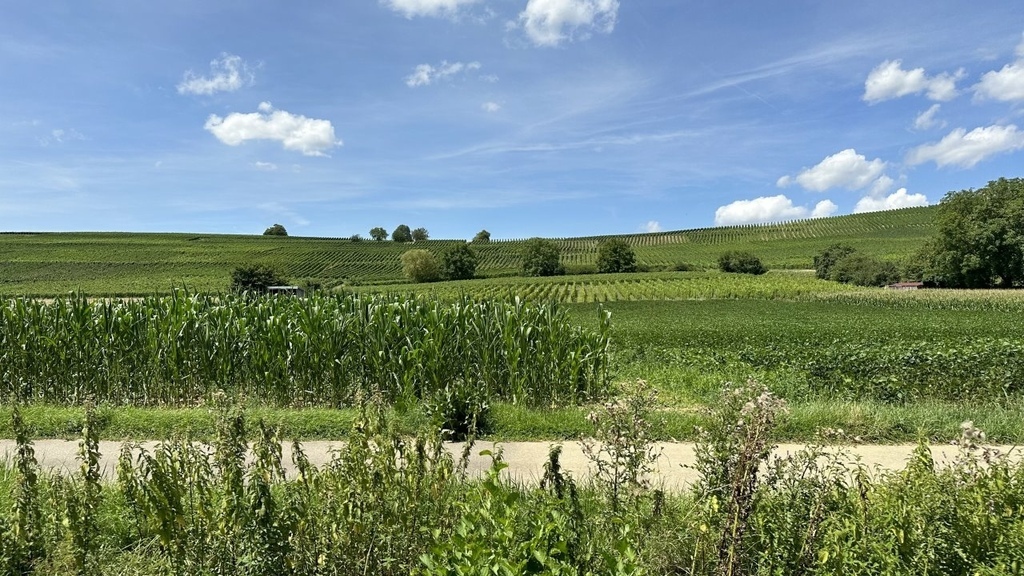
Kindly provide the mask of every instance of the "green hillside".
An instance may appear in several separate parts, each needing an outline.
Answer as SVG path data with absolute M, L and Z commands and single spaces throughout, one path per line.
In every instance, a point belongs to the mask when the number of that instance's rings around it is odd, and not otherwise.
M 328 287 L 350 284 L 380 284 L 403 282 L 399 257 L 411 245 L 343 239 L 199 234 L 127 233 L 0 233 L 0 294 L 50 295 L 76 290 L 96 295 L 129 295 L 159 293 L 183 286 L 198 290 L 222 290 L 228 286 L 230 271 L 241 264 L 260 263 L 278 268 L 295 283 L 313 279 Z M 681 262 L 700 268 L 714 268 L 717 257 L 729 249 L 754 251 L 770 268 L 809 269 L 814 254 L 833 242 L 843 242 L 883 259 L 897 260 L 911 254 L 933 233 L 934 208 L 928 207 L 764 225 L 728 227 L 620 236 L 634 245 L 639 263 L 656 270 Z M 478 274 L 486 276 L 514 276 L 519 264 L 518 253 L 522 240 L 504 240 L 473 246 L 480 259 Z M 557 239 L 563 250 L 563 262 L 570 270 L 595 264 L 597 244 L 603 237 Z M 459 240 L 430 240 L 415 245 L 439 253 Z

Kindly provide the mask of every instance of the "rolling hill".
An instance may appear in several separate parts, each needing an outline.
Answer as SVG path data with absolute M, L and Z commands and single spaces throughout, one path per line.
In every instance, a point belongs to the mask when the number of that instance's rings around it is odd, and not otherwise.
M 402 282 L 400 257 L 411 245 L 351 239 L 172 233 L 0 233 L 0 294 L 45 296 L 79 290 L 91 295 L 141 295 L 167 292 L 179 286 L 199 290 L 223 290 L 228 286 L 231 270 L 242 264 L 258 263 L 273 266 L 294 282 L 317 281 L 327 288 L 347 284 L 385 284 Z M 682 262 L 696 268 L 713 268 L 719 255 L 728 250 L 748 250 L 758 255 L 769 268 L 801 269 L 811 267 L 813 256 L 827 245 L 841 241 L 882 259 L 899 260 L 916 251 L 934 232 L 934 206 L 762 225 L 711 228 L 644 234 L 618 235 L 634 246 L 639 263 L 656 271 Z M 515 275 L 519 264 L 518 252 L 523 240 L 501 240 L 472 245 L 480 260 L 478 275 L 491 277 Z M 562 246 L 562 260 L 571 273 L 595 264 L 597 243 L 606 236 L 554 239 Z M 460 240 L 431 240 L 415 244 L 438 254 Z

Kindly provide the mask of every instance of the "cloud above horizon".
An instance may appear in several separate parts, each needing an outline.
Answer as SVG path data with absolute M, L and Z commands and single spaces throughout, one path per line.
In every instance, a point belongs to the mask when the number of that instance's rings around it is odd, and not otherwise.
M 776 184 L 780 187 L 787 187 L 795 183 L 808 191 L 824 192 L 833 188 L 844 188 L 850 190 L 860 190 L 870 185 L 882 176 L 887 164 L 879 158 L 868 161 L 864 155 L 859 154 L 853 148 L 843 150 L 825 158 L 815 166 L 802 170 L 795 178 L 787 175 L 778 179 Z
M 417 17 L 455 17 L 465 7 L 476 3 L 480 0 L 379 0 L 382 5 L 410 19 Z
M 239 56 L 222 52 L 221 57 L 210 62 L 211 76 L 197 76 L 191 69 L 185 72 L 183 80 L 176 87 L 179 94 L 202 95 L 211 95 L 218 92 L 231 92 L 253 84 L 255 80 L 255 75 L 248 64 Z
M 988 99 L 1005 102 L 1024 101 L 1024 38 L 1014 51 L 1017 58 L 1015 62 L 1005 65 L 1000 71 L 990 71 L 985 73 L 979 82 L 972 87 L 976 100 Z
M 971 168 L 980 162 L 998 154 L 1024 149 L 1024 132 L 1019 132 L 1016 125 L 1011 124 L 1006 126 L 996 125 L 976 128 L 969 132 L 962 128 L 955 129 L 938 142 L 921 145 L 911 150 L 907 155 L 906 162 L 910 165 L 918 165 L 932 161 L 940 168 L 948 166 L 963 168 Z
M 437 67 L 429 64 L 423 64 L 417 65 L 412 74 L 405 78 L 406 86 L 413 87 L 427 86 L 442 80 L 449 79 L 458 74 L 480 69 L 482 65 L 478 62 L 471 62 L 467 63 L 442 61 Z
M 862 99 L 872 104 L 913 94 L 926 93 L 927 98 L 934 101 L 948 101 L 959 95 L 955 84 L 966 76 L 966 70 L 960 69 L 953 73 L 945 72 L 931 77 L 927 76 L 923 68 L 908 70 L 902 69 L 902 61 L 898 60 L 886 60 L 870 72 L 865 82 L 865 89 Z
M 511 23 L 510 26 L 521 28 L 527 37 L 536 47 L 555 47 L 565 41 L 584 40 L 590 37 L 594 32 L 609 33 L 613 31 L 616 23 L 619 6 L 618 0 L 529 0 L 524 10 L 519 14 L 517 23 Z
M 833 215 L 838 211 L 838 206 L 829 200 L 823 200 L 817 203 L 813 209 L 794 205 L 792 200 L 784 195 L 777 195 L 769 197 L 760 197 L 749 200 L 738 200 L 717 209 L 715 213 L 715 226 L 725 226 L 774 222 L 788 220 L 825 217 Z
M 928 206 L 929 202 L 924 194 L 908 194 L 907 188 L 901 188 L 889 195 L 882 194 L 865 196 L 858 201 L 853 211 L 855 213 L 862 213 L 913 207 Z
M 314 119 L 280 110 L 275 110 L 269 102 L 262 102 L 255 113 L 233 113 L 223 118 L 211 113 L 203 128 L 212 133 L 221 142 L 230 146 L 237 146 L 250 140 L 271 140 L 280 142 L 285 150 L 298 151 L 307 156 L 324 156 L 331 148 L 342 145 L 342 141 L 336 138 L 333 126 L 329 120 Z

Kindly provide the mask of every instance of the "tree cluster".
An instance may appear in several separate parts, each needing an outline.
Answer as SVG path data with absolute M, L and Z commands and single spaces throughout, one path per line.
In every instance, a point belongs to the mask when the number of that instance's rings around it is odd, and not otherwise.
M 271 267 L 260 264 L 238 266 L 232 273 L 230 288 L 232 292 L 241 293 L 245 292 L 266 293 L 268 286 L 275 286 L 284 285 L 287 281 L 281 274 Z
M 938 229 L 937 236 L 927 244 L 917 256 L 913 266 L 922 273 L 922 279 L 944 287 L 975 288 L 1010 288 L 1024 284 L 1024 178 L 1001 178 L 978 190 L 971 189 L 947 193 L 937 208 L 936 224 Z
M 813 262 L 817 278 L 861 286 L 884 286 L 900 280 L 900 272 L 895 264 L 877 259 L 857 251 L 853 246 L 842 244 L 833 244 L 814 257 Z
M 736 251 L 730 251 L 721 255 L 718 260 L 719 269 L 723 272 L 730 273 L 740 273 L 756 275 L 760 275 L 766 273 L 767 269 L 758 257 L 750 252 Z
M 476 255 L 468 244 L 462 243 L 449 248 L 442 254 L 440 263 L 433 253 L 423 249 L 413 249 L 402 254 L 401 259 L 404 275 L 414 282 L 433 282 L 439 280 L 461 280 L 470 279 L 474 277 L 478 261 Z

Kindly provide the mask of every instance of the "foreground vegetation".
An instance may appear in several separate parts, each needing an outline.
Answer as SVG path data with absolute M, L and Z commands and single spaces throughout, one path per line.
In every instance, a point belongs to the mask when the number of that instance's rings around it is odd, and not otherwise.
M 696 467 L 701 479 L 686 493 L 665 493 L 649 481 L 654 454 L 647 438 L 656 401 L 642 382 L 591 415 L 589 456 L 597 471 L 591 479 L 574 478 L 560 470 L 558 447 L 553 447 L 540 485 L 521 484 L 504 476 L 500 452 L 492 454 L 493 468 L 482 480 L 469 477 L 461 463 L 442 452 L 437 433 L 425 429 L 413 439 L 395 432 L 379 407 L 364 406 L 346 443 L 328 466 L 313 467 L 294 446 L 295 477 L 285 478 L 275 431 L 257 422 L 253 458 L 246 461 L 245 421 L 229 408 L 221 408 L 212 452 L 181 438 L 137 455 L 126 445 L 114 484 L 101 481 L 94 423 L 86 413 L 79 472 L 68 478 L 38 470 L 29 439 L 14 416 L 20 447 L 9 463 L 0 467 L 0 561 L 4 573 L 23 574 L 460 574 L 1015 574 L 1024 559 L 1024 466 L 978 446 L 985 436 L 968 422 L 962 427 L 961 456 L 950 468 L 937 469 L 923 446 L 902 472 L 869 471 L 844 455 L 814 447 L 781 459 L 769 458 L 775 424 L 786 406 L 755 383 L 725 389 L 699 438 Z

